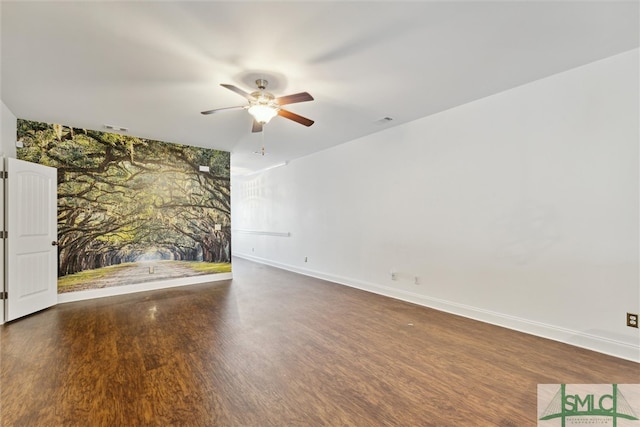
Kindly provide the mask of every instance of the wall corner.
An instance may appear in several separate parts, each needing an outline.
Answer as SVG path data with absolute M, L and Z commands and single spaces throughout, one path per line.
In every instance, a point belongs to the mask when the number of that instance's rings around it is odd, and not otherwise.
M 0 102 L 0 156 L 4 155 L 5 157 L 17 158 L 16 144 L 17 132 L 17 118 L 1 100 Z

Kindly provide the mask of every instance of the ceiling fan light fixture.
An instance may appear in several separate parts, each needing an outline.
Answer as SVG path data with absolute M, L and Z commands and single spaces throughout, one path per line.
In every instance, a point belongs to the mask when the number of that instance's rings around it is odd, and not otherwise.
M 248 110 L 249 114 L 251 114 L 257 122 L 264 124 L 268 123 L 268 122 L 279 113 L 277 108 L 267 104 L 256 103 L 250 106 Z
M 231 84 L 221 84 L 221 86 L 232 91 L 248 100 L 249 106 L 242 106 L 219 108 L 200 112 L 204 115 L 207 115 L 226 110 L 246 109 L 254 119 L 252 127 L 252 133 L 263 132 L 263 125 L 267 123 L 277 115 L 308 127 L 312 125 L 314 121 L 282 108 L 285 105 L 315 100 L 309 93 L 304 92 L 283 96 L 276 98 L 272 93 L 265 91 L 268 83 L 265 79 L 259 79 L 255 81 L 259 90 L 249 93 Z

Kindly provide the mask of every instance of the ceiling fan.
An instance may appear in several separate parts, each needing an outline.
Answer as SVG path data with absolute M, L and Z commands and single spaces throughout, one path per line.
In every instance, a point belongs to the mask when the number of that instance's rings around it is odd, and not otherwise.
M 248 100 L 249 105 L 220 108 L 201 112 L 201 114 L 206 115 L 224 111 L 240 109 L 247 109 L 254 119 L 252 128 L 252 132 L 261 132 L 264 124 L 268 123 L 271 119 L 277 115 L 294 121 L 308 127 L 312 125 L 315 121 L 291 112 L 282 108 L 282 106 L 295 103 L 310 101 L 314 99 L 309 93 L 303 92 L 276 98 L 274 95 L 266 91 L 268 81 L 263 79 L 257 79 L 256 83 L 258 90 L 248 93 L 233 85 L 227 84 L 220 85 L 242 96 Z

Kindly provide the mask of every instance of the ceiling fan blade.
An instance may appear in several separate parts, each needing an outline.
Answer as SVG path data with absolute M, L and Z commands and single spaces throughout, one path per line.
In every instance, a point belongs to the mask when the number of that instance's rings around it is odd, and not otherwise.
M 315 99 L 307 92 L 302 92 L 300 93 L 294 94 L 280 97 L 275 100 L 279 105 L 284 105 L 302 102 L 311 101 Z
M 281 109 L 279 110 L 278 111 L 278 115 L 294 121 L 308 127 L 312 125 L 315 122 L 312 120 L 299 115 L 286 110 Z
M 236 106 L 232 107 L 229 107 L 214 109 L 201 112 L 201 114 L 206 115 L 228 110 L 244 109 L 248 108 L 245 106 Z
M 221 86 L 226 88 L 242 96 L 247 99 L 251 99 L 251 98 L 250 94 L 237 87 L 233 85 L 227 84 L 221 84 Z
M 263 128 L 263 124 L 259 122 L 254 119 L 253 122 L 252 128 L 252 132 L 255 133 L 262 132 Z

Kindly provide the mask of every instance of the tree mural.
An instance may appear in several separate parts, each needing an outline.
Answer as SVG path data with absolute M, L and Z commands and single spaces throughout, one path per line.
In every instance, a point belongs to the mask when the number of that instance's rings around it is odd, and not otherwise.
M 80 129 L 18 119 L 18 137 L 25 145 L 17 151 L 20 159 L 54 167 L 58 170 L 58 210 L 59 276 L 63 276 L 122 263 L 153 259 L 230 263 L 230 200 L 229 153 L 220 151 L 149 140 L 119 134 Z M 200 166 L 209 166 L 209 172 L 200 172 Z

